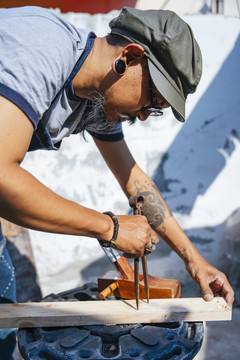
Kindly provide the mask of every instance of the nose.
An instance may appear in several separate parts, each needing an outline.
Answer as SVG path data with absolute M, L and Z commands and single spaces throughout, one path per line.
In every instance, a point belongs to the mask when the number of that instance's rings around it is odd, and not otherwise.
M 152 111 L 145 111 L 141 110 L 137 112 L 137 116 L 140 121 L 144 121 L 150 116 L 151 112 Z
M 166 108 L 170 107 L 170 105 L 160 94 L 160 101 L 157 102 L 158 106 L 162 108 Z

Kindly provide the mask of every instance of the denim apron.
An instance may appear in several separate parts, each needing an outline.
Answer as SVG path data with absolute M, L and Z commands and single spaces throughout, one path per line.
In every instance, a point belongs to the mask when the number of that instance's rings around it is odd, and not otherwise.
M 0 227 L 0 303 L 7 302 L 16 302 L 16 291 L 15 278 L 14 269 L 9 255 L 6 246 L 6 240 L 3 235 L 1 229 L 1 224 Z
M 14 269 L 9 255 L 6 246 L 6 240 L 3 235 L 1 229 L 1 223 L 0 225 L 0 303 L 12 303 L 16 302 L 16 287 Z M 0 358 L 6 360 L 12 360 L 12 354 L 14 350 L 16 343 L 16 329 L 0 329 Z

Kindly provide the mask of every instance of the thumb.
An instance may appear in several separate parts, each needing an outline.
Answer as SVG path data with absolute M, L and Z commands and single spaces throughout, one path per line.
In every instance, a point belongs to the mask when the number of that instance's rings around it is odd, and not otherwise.
M 208 284 L 206 283 L 201 283 L 200 286 L 201 291 L 203 298 L 205 301 L 209 301 L 213 300 L 214 296 L 212 291 Z

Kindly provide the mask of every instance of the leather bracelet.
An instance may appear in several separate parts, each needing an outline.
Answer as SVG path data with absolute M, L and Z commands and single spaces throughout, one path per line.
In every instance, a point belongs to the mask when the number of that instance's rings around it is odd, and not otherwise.
M 113 245 L 115 245 L 117 240 L 119 228 L 119 225 L 117 217 L 110 211 L 107 211 L 102 214 L 104 214 L 110 216 L 114 224 L 114 230 L 112 239 L 110 241 L 110 246 Z

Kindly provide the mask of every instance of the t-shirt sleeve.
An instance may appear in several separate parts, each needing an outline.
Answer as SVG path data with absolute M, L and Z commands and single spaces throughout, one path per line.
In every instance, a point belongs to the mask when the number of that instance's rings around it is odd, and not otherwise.
M 35 128 L 37 127 L 37 124 L 39 120 L 38 117 L 37 113 L 33 107 L 31 105 L 26 99 L 26 98 L 13 89 L 7 85 L 2 83 L 0 83 L 0 95 L 1 95 L 9 100 L 19 107 L 27 116 L 30 120 Z
M 22 7 L 24 8 L 6 9 L 0 10 L 0 47 L 1 51 L 0 58 L 0 95 L 4 96 L 21 108 L 23 112 L 27 115 L 35 128 L 46 110 L 47 110 L 67 79 L 78 57 L 78 52 L 82 45 L 81 40 L 74 31 L 74 27 L 67 23 L 64 24 L 62 20 L 47 10 L 35 7 Z
M 121 123 L 111 128 L 111 130 L 105 131 L 94 132 L 88 130 L 89 134 L 90 134 L 95 138 L 104 141 L 110 141 L 108 142 L 114 141 L 118 141 L 124 138 L 124 135 L 122 129 L 122 125 Z

